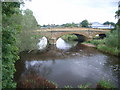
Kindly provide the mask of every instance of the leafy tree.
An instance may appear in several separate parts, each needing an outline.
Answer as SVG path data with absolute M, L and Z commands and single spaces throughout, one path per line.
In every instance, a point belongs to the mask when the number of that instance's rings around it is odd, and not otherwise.
M 22 18 L 21 25 L 22 29 L 20 33 L 19 35 L 18 33 L 17 39 L 18 37 L 17 45 L 19 48 L 20 52 L 23 51 L 27 50 L 26 51 L 37 49 L 36 45 L 37 47 L 37 42 L 38 42 L 37 38 L 33 37 L 33 33 L 32 35 L 33 31 L 33 30 L 37 29 L 39 25 L 38 24 L 34 16 L 33 17 L 33 12 L 31 10 L 27 9 L 23 11 L 23 14 L 21 18 Z
M 117 14 L 115 16 L 118 20 L 117 25 L 119 25 L 120 27 L 120 0 L 118 3 L 118 9 L 115 13 Z
M 83 20 L 81 23 L 81 26 L 84 27 L 88 27 L 89 24 L 87 20 Z
M 22 21 L 22 30 L 30 30 L 37 29 L 38 24 L 34 16 L 33 17 L 33 12 L 31 10 L 27 9 L 23 11 L 24 15 L 21 17 L 23 18 Z
M 78 25 L 73 22 L 71 23 L 62 24 L 63 27 L 78 27 Z
M 107 21 L 102 24 L 104 25 L 110 25 L 115 26 L 115 24 L 116 23 Z
M 2 87 L 5 88 L 12 88 L 16 87 L 16 83 L 13 81 L 13 77 L 15 70 L 15 65 L 14 65 L 16 61 L 16 59 L 17 61 L 19 57 L 18 56 L 18 48 L 16 46 L 16 35 L 19 29 L 19 26 L 15 23 L 9 23 L 9 19 L 13 16 L 12 15 L 21 13 L 19 12 L 21 11 L 17 8 L 19 8 L 21 3 L 19 2 L 2 2 L 2 27 L 3 25 L 2 30 Z

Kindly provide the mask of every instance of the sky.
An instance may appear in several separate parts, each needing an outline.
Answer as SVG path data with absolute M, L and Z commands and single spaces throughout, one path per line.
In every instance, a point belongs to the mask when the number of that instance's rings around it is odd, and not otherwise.
M 58 24 L 73 23 L 71 22 L 78 23 L 79 23 L 87 18 L 88 22 L 98 22 L 103 23 L 107 21 L 113 22 L 116 23 L 117 21 L 114 16 L 115 16 L 115 13 L 118 9 L 118 1 L 120 0 L 32 0 L 31 2 L 29 1 L 25 1 L 25 7 L 21 8 L 24 9 L 29 9 L 33 11 L 33 15 L 34 15 L 38 23 L 38 24 L 42 25 L 47 24 Z

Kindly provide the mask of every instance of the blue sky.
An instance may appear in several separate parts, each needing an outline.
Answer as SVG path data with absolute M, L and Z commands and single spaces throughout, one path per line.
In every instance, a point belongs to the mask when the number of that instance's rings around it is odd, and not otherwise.
M 118 1 L 120 0 L 32 0 L 31 2 L 25 1 L 25 7 L 22 9 L 26 9 L 27 8 L 32 10 L 34 15 L 36 18 L 36 19 L 40 25 L 47 24 L 57 24 L 70 23 L 74 22 L 77 23 L 81 22 L 81 21 L 86 19 L 90 22 L 98 22 L 102 23 L 106 21 L 117 22 L 117 19 L 115 19 L 115 11 L 118 10 Z

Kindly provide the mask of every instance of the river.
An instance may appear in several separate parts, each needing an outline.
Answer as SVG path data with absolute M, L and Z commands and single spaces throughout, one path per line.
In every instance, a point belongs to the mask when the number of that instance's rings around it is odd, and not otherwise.
M 77 87 L 79 85 L 89 83 L 91 84 L 91 88 L 95 88 L 98 81 L 99 82 L 101 80 L 111 81 L 112 82 L 118 87 L 118 72 L 120 71 L 119 66 L 120 62 L 117 57 L 106 54 L 101 52 L 94 48 L 88 47 L 76 41 L 72 42 L 67 42 L 60 38 L 59 38 L 56 44 L 57 45 L 51 45 L 47 46 L 45 50 L 39 51 L 41 50 L 36 51 L 26 52 L 21 52 L 20 55 L 20 61 L 19 59 L 16 63 L 16 67 L 15 80 L 17 82 L 24 77 L 30 74 L 40 75 L 48 80 L 52 81 L 56 83 L 57 83 L 58 87 L 62 88 L 67 85 L 69 85 L 73 87 Z

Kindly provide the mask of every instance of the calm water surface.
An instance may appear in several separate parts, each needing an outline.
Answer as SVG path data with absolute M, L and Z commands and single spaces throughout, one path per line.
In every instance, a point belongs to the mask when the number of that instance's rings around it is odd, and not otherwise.
M 61 38 L 57 41 L 56 45 L 52 45 L 46 48 L 46 50 L 42 51 L 34 51 L 29 53 L 25 52 L 20 53 L 20 60 L 18 60 L 16 64 L 16 68 L 17 72 L 15 74 L 15 80 L 18 82 L 24 76 L 35 74 L 35 75 L 39 75 L 49 80 L 57 83 L 58 85 L 58 87 L 63 87 L 66 85 L 71 85 L 72 87 L 76 87 L 81 84 L 91 83 L 91 87 L 95 88 L 98 81 L 101 80 L 105 80 L 113 82 L 114 84 L 118 86 L 118 72 L 120 71 L 119 68 L 120 60 L 118 63 L 118 58 L 107 54 L 102 53 L 94 48 L 87 47 L 77 42 L 66 42 L 62 39 Z

